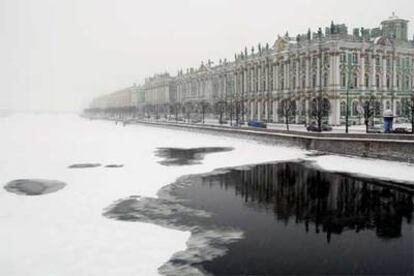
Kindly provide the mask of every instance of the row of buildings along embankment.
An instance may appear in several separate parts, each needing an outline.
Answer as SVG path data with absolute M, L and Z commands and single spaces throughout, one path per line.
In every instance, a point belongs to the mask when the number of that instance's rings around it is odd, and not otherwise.
M 325 109 L 327 123 L 334 125 L 344 124 L 347 114 L 350 123 L 359 125 L 368 106 L 379 120 L 385 110 L 391 110 L 401 123 L 410 118 L 414 100 L 414 41 L 408 39 L 408 20 L 400 19 L 394 14 L 375 28 L 356 28 L 349 32 L 346 25 L 333 23 L 324 29 L 320 28 L 317 32 L 309 32 L 292 37 L 287 33 L 283 36 L 278 36 L 273 45 L 266 44 L 244 49 L 238 53 L 230 60 L 224 59 L 214 63 L 209 60 L 198 67 L 181 70 L 174 76 L 167 73 L 159 74 L 146 78 L 143 84 L 134 86 L 93 99 L 89 111 L 130 112 L 140 116 L 170 116 L 188 112 L 206 112 L 207 116 L 217 116 L 221 109 L 228 116 L 244 120 L 262 120 L 270 122 L 282 122 L 286 106 L 290 106 L 291 123 L 310 123 L 312 110 L 321 106 Z

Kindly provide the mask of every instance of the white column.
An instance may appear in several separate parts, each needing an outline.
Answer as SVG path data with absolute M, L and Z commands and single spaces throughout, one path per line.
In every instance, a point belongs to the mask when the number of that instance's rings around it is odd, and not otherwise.
M 397 83 L 397 68 L 396 64 L 398 57 L 395 57 L 394 61 L 393 59 L 392 70 L 392 87 L 394 91 L 397 91 L 398 90 Z M 395 108 L 394 110 L 396 110 Z
M 388 89 L 386 85 L 387 83 L 387 70 L 386 61 L 387 59 L 385 58 L 382 60 L 383 64 L 383 70 L 382 83 L 382 87 L 386 90 Z
M 321 69 L 320 71 L 322 64 L 320 55 L 317 59 L 317 64 L 316 79 L 316 87 L 320 87 L 321 83 L 320 84 L 321 77 L 320 75 L 321 71 Z
M 338 99 L 331 99 L 330 102 L 331 107 L 331 111 L 329 117 L 329 124 L 332 125 L 340 125 L 340 100 Z
M 306 77 L 306 82 L 305 80 L 306 89 L 304 90 L 308 90 L 308 89 L 310 85 L 310 66 L 309 62 L 310 64 L 309 56 L 306 56 L 305 58 L 306 74 L 305 73 Z
M 296 110 L 295 119 L 295 123 L 298 124 L 299 122 L 299 115 L 298 111 L 300 108 L 301 102 L 298 100 L 294 101 L 296 102 Z
M 274 90 L 277 91 L 279 90 L 279 65 L 277 65 L 275 66 L 274 75 L 275 75 L 274 78 Z
M 273 101 L 272 105 L 273 107 L 273 120 L 274 122 L 278 122 L 278 101 Z
M 361 66 L 360 77 L 360 86 L 362 90 L 363 90 L 367 89 L 365 85 L 365 52 L 361 52 L 361 57 L 360 62 Z
M 376 85 L 376 76 L 377 66 L 376 59 L 375 57 L 372 61 L 372 72 L 371 81 L 371 85 L 374 89 L 378 89 L 378 87 Z

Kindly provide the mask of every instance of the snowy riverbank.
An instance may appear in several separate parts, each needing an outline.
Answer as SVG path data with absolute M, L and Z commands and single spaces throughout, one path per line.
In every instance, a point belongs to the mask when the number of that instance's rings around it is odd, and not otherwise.
M 414 181 L 414 167 L 404 163 L 333 156 L 306 157 L 306 151 L 294 148 L 265 145 L 242 139 L 138 125 L 123 127 L 107 121 L 89 121 L 74 115 L 36 115 L 16 114 L 0 119 L 0 153 L 0 182 L 4 186 L 7 182 L 17 179 L 54 179 L 67 183 L 66 188 L 54 193 L 37 196 L 26 196 L 9 193 L 4 189 L 0 189 L 0 234 L 3 240 L 0 250 L 0 275 L 156 275 L 158 267 L 168 260 L 173 253 L 184 248 L 190 233 L 163 228 L 150 224 L 113 221 L 102 216 L 102 210 L 116 200 L 134 195 L 154 197 L 159 189 L 183 175 L 208 172 L 217 168 L 272 161 L 304 158 L 314 160 L 320 166 L 329 170 L 352 172 L 402 181 Z M 160 147 L 171 147 L 183 148 L 208 147 L 234 147 L 232 151 L 207 154 L 200 164 L 175 167 L 159 164 L 160 158 L 155 156 L 154 151 Z M 119 168 L 107 168 L 101 167 L 69 170 L 68 166 L 77 163 L 124 164 Z

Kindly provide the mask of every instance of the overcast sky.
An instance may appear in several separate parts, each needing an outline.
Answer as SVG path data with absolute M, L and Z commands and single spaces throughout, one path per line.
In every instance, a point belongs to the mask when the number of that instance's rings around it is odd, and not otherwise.
M 142 82 L 148 75 L 167 71 L 175 75 L 177 70 L 199 65 L 203 61 L 210 59 L 217 63 L 220 58 L 232 59 L 235 52 L 259 43 L 272 45 L 279 34 L 283 35 L 287 30 L 291 36 L 306 32 L 309 27 L 315 30 L 319 27 L 328 26 L 333 19 L 336 23 L 345 23 L 350 27 L 375 27 L 394 11 L 400 17 L 410 20 L 409 31 L 411 38 L 413 31 L 414 0 L 341 0 L 291 0 L 287 1 L 265 0 L 150 0 L 146 1 L 134 0 L 0 0 L 0 109 L 29 110 L 54 110 L 77 111 L 86 106 L 92 97 Z

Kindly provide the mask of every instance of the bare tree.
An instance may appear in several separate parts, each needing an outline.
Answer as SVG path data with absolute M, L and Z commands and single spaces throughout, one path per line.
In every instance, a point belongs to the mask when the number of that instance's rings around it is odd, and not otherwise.
M 202 121 L 203 125 L 205 121 L 205 115 L 207 111 L 208 113 L 210 106 L 210 105 L 207 101 L 203 100 L 199 103 L 200 109 L 200 110 L 202 117 Z
M 369 131 L 369 125 L 370 121 L 374 118 L 375 110 L 375 96 L 369 96 L 366 100 L 362 99 L 363 114 L 364 118 L 364 123 L 366 127 L 366 133 L 370 132 Z
M 226 110 L 226 102 L 223 100 L 218 100 L 214 105 L 214 111 L 218 116 L 219 114 L 219 123 L 221 124 L 223 121 L 223 116 Z
M 295 116 L 297 110 L 296 103 L 295 101 L 288 98 L 287 99 L 283 99 L 280 104 L 279 112 L 279 116 L 283 117 L 286 125 L 286 128 L 289 132 L 290 117 Z
M 186 115 L 187 121 L 190 122 L 191 116 L 192 111 L 193 113 L 194 106 L 192 102 L 186 102 L 184 105 L 184 112 Z
M 181 111 L 182 107 L 181 103 L 179 102 L 177 102 L 172 105 L 172 109 L 174 113 L 175 116 L 175 120 L 177 123 L 178 119 L 179 113 Z
M 411 97 L 403 99 L 403 111 L 404 115 L 406 115 L 411 122 L 411 133 L 414 134 L 414 93 Z
M 321 95 L 317 95 L 311 102 L 311 105 L 309 111 L 309 115 L 312 119 L 317 124 L 318 130 L 318 131 L 322 131 L 322 125 L 325 120 L 327 120 L 328 117 L 331 109 L 329 101 Z

